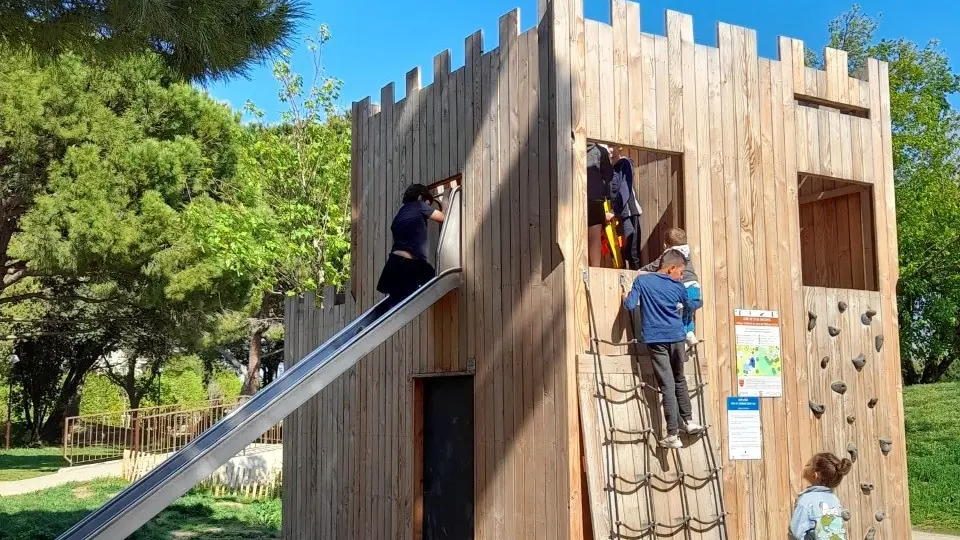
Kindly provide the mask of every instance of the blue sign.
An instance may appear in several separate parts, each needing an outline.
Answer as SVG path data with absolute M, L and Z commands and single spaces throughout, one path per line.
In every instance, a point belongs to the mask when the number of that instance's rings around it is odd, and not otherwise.
M 759 411 L 760 405 L 760 397 L 741 397 L 727 396 L 727 411 Z

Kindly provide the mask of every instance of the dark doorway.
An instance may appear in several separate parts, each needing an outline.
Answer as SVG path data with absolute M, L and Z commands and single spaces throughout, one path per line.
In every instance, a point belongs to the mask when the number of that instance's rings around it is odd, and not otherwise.
M 427 540 L 472 540 L 474 536 L 474 481 L 473 378 L 469 376 L 452 376 L 419 379 L 418 385 L 422 398 L 421 404 L 422 408 L 422 539 Z

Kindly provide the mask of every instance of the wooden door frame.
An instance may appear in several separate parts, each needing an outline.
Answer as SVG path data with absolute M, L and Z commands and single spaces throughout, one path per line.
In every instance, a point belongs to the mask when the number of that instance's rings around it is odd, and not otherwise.
M 412 466 L 413 493 L 411 539 L 420 540 L 423 536 L 424 498 L 423 480 L 424 472 L 423 460 L 424 450 L 424 388 L 425 382 L 431 379 L 440 379 L 454 377 L 469 377 L 475 384 L 475 371 L 459 371 L 457 372 L 423 373 L 416 373 L 409 376 L 409 384 L 413 385 L 412 413 L 413 417 L 413 441 Z M 476 440 L 474 435 L 472 442 L 475 450 Z

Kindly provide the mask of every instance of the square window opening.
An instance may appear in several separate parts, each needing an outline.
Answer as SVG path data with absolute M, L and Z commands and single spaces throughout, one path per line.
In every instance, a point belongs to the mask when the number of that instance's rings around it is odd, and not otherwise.
M 588 140 L 587 209 L 587 250 L 590 267 L 631 268 L 637 265 L 642 266 L 654 261 L 663 253 L 667 232 L 671 228 L 684 228 L 684 213 L 682 155 L 593 140 Z M 628 197 L 616 189 L 628 166 L 620 161 L 627 157 L 633 164 L 633 191 L 640 214 L 630 207 Z M 603 159 L 610 160 L 610 170 L 599 166 Z M 615 215 L 612 222 L 607 221 L 607 213 Z M 595 150 L 593 144 L 602 148 Z M 615 189 L 610 189 L 611 181 Z
M 845 181 L 813 175 L 801 174 L 798 178 L 798 194 L 800 229 L 801 257 L 803 285 L 810 286 L 874 291 L 878 291 L 873 189 L 871 185 Z

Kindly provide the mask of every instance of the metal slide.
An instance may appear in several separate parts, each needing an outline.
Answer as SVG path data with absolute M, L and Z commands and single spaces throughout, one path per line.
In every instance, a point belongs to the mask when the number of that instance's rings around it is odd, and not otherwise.
M 461 283 L 460 188 L 451 193 L 446 219 L 441 232 L 437 257 L 438 275 L 415 293 L 394 306 L 388 298 L 380 302 L 288 370 L 281 376 L 196 439 L 64 533 L 59 539 L 89 539 L 120 540 L 133 533 L 166 507 L 319 392 L 362 358 L 452 290 Z

